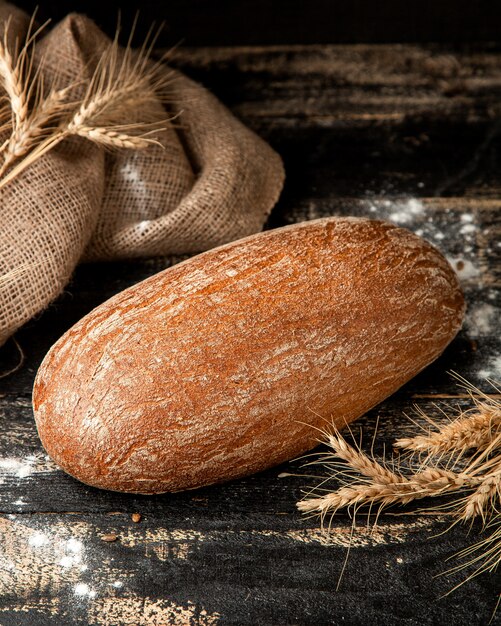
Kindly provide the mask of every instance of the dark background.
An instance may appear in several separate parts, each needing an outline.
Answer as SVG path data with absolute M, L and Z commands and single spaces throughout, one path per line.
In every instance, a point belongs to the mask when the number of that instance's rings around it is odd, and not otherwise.
M 109 33 L 115 32 L 119 8 L 124 26 L 130 25 L 138 8 L 140 12 L 138 35 L 143 37 L 153 20 L 165 23 L 158 45 L 167 47 L 182 40 L 185 46 L 220 45 L 257 45 L 325 43 L 436 42 L 461 43 L 499 40 L 501 29 L 501 2 L 481 0 L 223 0 L 170 0 L 166 2 L 145 1 L 129 3 L 90 0 L 73 2 L 53 1 L 21 1 L 16 4 L 31 12 L 40 4 L 38 13 L 41 19 L 51 18 L 58 21 L 70 11 L 84 12 Z

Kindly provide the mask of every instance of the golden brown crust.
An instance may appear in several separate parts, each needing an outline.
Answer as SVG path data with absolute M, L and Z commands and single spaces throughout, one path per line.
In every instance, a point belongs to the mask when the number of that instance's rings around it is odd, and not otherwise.
M 454 271 L 436 249 L 408 231 L 383 222 L 352 218 L 327 218 L 258 234 L 199 255 L 133 286 L 102 304 L 69 330 L 51 349 L 37 374 L 33 398 L 37 427 L 46 450 L 63 469 L 87 484 L 119 491 L 154 493 L 194 488 L 256 472 L 301 454 L 315 445 L 318 433 L 312 426 L 324 428 L 331 420 L 339 426 L 358 417 L 399 388 L 438 356 L 460 329 L 465 304 Z

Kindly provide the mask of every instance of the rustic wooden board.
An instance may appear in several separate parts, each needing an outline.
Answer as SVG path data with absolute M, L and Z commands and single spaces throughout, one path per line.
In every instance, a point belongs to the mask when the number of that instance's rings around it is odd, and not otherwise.
M 173 624 L 486 624 L 499 594 L 499 578 L 484 575 L 442 598 L 464 575 L 434 578 L 453 563 L 444 561 L 467 544 L 478 530 L 460 527 L 435 538 L 449 524 L 446 518 L 422 514 L 405 515 L 398 509 L 383 516 L 375 531 L 361 517 L 355 530 L 347 514 L 336 515 L 330 536 L 320 531 L 316 519 L 302 519 L 294 504 L 315 481 L 298 461 L 240 481 L 188 493 L 151 497 L 123 496 L 86 487 L 58 470 L 41 449 L 32 418 L 30 395 L 34 374 L 47 349 L 66 328 L 107 297 L 180 259 L 163 259 L 81 266 L 61 298 L 17 334 L 27 358 L 21 370 L 0 380 L 0 585 L 0 625 L 119 624 L 163 626 Z M 501 140 L 501 51 L 494 47 L 460 48 L 364 45 L 180 50 L 175 63 L 212 88 L 248 124 L 269 140 L 284 157 L 288 178 L 282 198 L 270 218 L 268 227 L 329 215 L 362 215 L 392 220 L 423 235 L 443 250 L 457 269 L 465 289 L 469 308 L 464 330 L 436 363 L 357 423 L 369 445 L 377 422 L 376 451 L 381 452 L 397 436 L 414 429 L 403 413 L 412 413 L 414 403 L 437 418 L 469 403 L 446 371 L 454 369 L 488 392 L 486 377 L 501 379 L 500 297 L 501 271 Z M 2 350 L 2 368 L 14 365 L 18 354 L 11 341 Z M 352 546 L 343 579 L 336 590 L 350 542 Z M 144 516 L 137 525 L 130 518 L 135 511 Z M 117 534 L 116 542 L 102 541 L 105 534 Z M 298 475 L 279 478 L 281 471 Z

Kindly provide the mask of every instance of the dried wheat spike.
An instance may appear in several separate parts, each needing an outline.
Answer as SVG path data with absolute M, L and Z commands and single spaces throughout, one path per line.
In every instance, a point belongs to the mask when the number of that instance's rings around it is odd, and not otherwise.
M 299 510 L 306 512 L 316 512 L 323 515 L 327 512 L 335 513 L 340 508 L 379 504 L 382 508 L 392 504 L 406 504 L 413 500 L 434 496 L 438 496 L 448 492 L 456 491 L 467 485 L 476 484 L 476 479 L 463 474 L 458 474 L 452 471 L 436 467 L 426 467 L 418 472 L 405 476 L 399 472 L 393 471 L 348 444 L 336 431 L 335 432 L 328 437 L 328 442 L 337 456 L 346 462 L 348 467 L 363 475 L 367 480 L 344 486 L 334 492 L 301 501 L 297 505 Z
M 466 522 L 478 516 L 485 525 L 487 519 L 496 511 L 496 504 L 501 498 L 501 470 L 497 470 L 482 477 L 478 486 L 475 491 L 464 499 L 464 506 L 458 513 L 458 517 Z
M 38 111 L 39 118 L 31 118 L 23 125 L 14 126 L 13 135 L 2 148 L 6 153 L 4 164 L 0 169 L 0 188 L 7 184 L 33 163 L 69 136 L 76 135 L 84 137 L 100 145 L 112 148 L 140 149 L 159 142 L 154 135 L 171 122 L 169 117 L 159 121 L 148 104 L 159 99 L 165 99 L 165 92 L 171 81 L 171 74 L 163 63 L 166 57 L 154 62 L 149 59 L 154 39 L 138 51 L 134 51 L 129 47 L 121 49 L 116 38 L 101 58 L 82 98 L 71 106 L 66 105 L 42 122 L 43 111 Z M 36 89 L 36 85 L 25 86 L 25 92 Z
M 458 473 L 438 467 L 430 466 L 415 473 L 410 476 L 409 481 L 415 485 L 420 487 L 425 491 L 427 495 L 440 495 L 441 492 L 460 490 L 463 486 L 471 485 L 476 480 L 462 473 Z
M 4 34 L 3 39 L 0 39 L 0 81 L 9 99 L 15 127 L 19 125 L 22 121 L 26 119 L 28 112 L 28 94 L 24 78 L 24 72 L 26 68 L 27 54 L 27 50 L 24 46 L 15 58 L 9 49 L 8 42 L 8 35 L 10 28 L 10 17 L 4 28 Z
M 33 109 L 27 116 L 13 131 L 10 137 L 3 147 L 3 153 L 4 161 L 0 169 L 0 176 L 12 165 L 15 160 L 25 155 L 39 140 L 52 132 L 51 125 L 66 107 L 64 102 L 68 89 L 52 90 L 47 97 L 36 101 Z
M 140 149 L 146 148 L 153 143 L 159 143 L 147 137 L 131 135 L 104 127 L 96 127 L 80 126 L 75 130 L 75 134 L 86 138 L 96 143 L 113 148 Z
M 378 504 L 383 507 L 395 504 L 405 505 L 414 500 L 441 495 L 448 492 L 456 491 L 462 488 L 466 481 L 463 477 L 456 475 L 447 476 L 440 473 L 422 472 L 421 475 L 414 475 L 409 478 L 401 477 L 399 482 L 382 484 L 377 482 L 359 483 L 343 487 L 334 492 L 315 498 L 311 498 L 298 502 L 297 507 L 301 512 L 315 512 L 322 514 L 329 512 L 334 513 L 341 508 Z
M 501 403 L 494 400 L 488 401 L 481 401 L 477 400 L 475 409 L 459 416 L 456 420 L 443 426 L 437 426 L 437 430 L 426 435 L 421 435 L 411 438 L 402 438 L 396 441 L 394 445 L 397 449 L 435 455 L 455 451 L 463 452 L 471 448 L 482 449 L 491 444 L 493 437 L 501 428 Z
M 368 456 L 363 452 L 348 444 L 346 440 L 336 431 L 328 435 L 327 444 L 333 449 L 335 456 L 347 462 L 350 467 L 365 476 L 372 479 L 379 484 L 385 484 L 401 482 L 401 476 L 392 471 Z

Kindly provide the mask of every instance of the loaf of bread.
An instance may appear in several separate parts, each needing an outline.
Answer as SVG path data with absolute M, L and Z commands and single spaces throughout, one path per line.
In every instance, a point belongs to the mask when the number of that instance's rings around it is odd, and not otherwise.
M 460 329 L 465 305 L 455 274 L 443 256 L 428 243 L 408 231 L 380 221 L 351 218 L 326 218 L 261 233 L 196 256 L 119 293 L 84 317 L 53 346 L 40 367 L 34 387 L 33 403 L 38 432 L 49 455 L 68 473 L 89 485 L 122 492 L 157 493 L 190 489 L 251 474 L 300 455 L 316 445 L 319 428 L 342 427 L 382 401 L 439 356 Z

